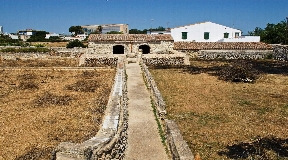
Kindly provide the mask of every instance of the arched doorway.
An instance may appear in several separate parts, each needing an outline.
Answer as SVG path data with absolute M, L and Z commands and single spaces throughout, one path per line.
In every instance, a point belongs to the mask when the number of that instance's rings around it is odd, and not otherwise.
M 147 45 L 141 45 L 140 44 L 139 49 L 142 49 L 142 54 L 146 54 L 150 53 L 150 47 Z
M 124 54 L 124 46 L 120 45 L 115 45 L 117 46 L 113 46 L 113 54 Z

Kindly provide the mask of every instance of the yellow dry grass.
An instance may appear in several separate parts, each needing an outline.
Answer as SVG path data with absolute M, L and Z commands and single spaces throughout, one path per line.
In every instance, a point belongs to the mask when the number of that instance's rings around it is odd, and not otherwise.
M 288 76 L 284 74 L 270 74 L 263 72 L 260 78 L 254 84 L 246 83 L 235 83 L 222 81 L 212 75 L 218 69 L 229 63 L 228 61 L 192 61 L 189 69 L 185 68 L 171 69 L 150 69 L 166 102 L 167 106 L 168 117 L 176 121 L 184 137 L 194 154 L 199 154 L 202 159 L 261 159 L 284 159 L 288 157 L 288 80 Z M 267 72 L 274 70 L 270 68 Z M 273 69 L 277 72 L 277 67 Z M 264 65 L 261 67 L 267 69 Z
M 102 120 L 113 82 L 115 71 L 114 69 L 91 70 L 87 71 L 79 70 L 31 70 L 17 69 L 13 70 L 1 68 L 0 73 L 0 159 L 50 159 L 51 153 L 56 146 L 61 142 L 69 142 L 80 143 L 96 135 Z M 73 85 L 76 86 L 78 81 L 87 81 L 88 79 L 90 83 L 95 83 L 93 90 L 71 90 L 66 87 Z M 80 85 L 86 85 L 85 83 Z
M 67 58 L 61 57 L 63 58 L 57 57 L 52 57 L 51 55 L 51 57 L 44 59 L 31 59 L 17 58 L 17 60 L 10 59 L 4 60 L 5 59 L 0 59 L 0 67 L 78 67 L 79 61 L 79 59 L 75 58 Z

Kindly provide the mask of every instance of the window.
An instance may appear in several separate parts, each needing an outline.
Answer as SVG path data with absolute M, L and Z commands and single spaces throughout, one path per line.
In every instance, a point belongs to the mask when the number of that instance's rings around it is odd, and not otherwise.
M 182 39 L 187 39 L 187 32 L 182 32 Z
M 235 33 L 235 38 L 238 38 L 240 33 L 238 32 Z
M 204 32 L 204 39 L 207 40 L 209 39 L 209 32 Z
M 224 33 L 224 38 L 228 38 L 229 37 L 229 33 Z

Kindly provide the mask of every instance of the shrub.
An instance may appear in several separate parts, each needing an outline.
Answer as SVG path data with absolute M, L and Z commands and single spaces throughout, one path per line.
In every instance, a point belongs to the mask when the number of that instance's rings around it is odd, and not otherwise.
M 66 48 L 70 48 L 79 47 L 85 48 L 86 47 L 81 41 L 77 40 L 72 40 L 74 41 L 70 41 L 67 45 Z
M 233 65 L 230 65 L 217 72 L 216 73 L 221 80 L 236 82 L 252 82 L 259 78 L 260 74 L 260 72 L 254 68 L 253 69 L 253 65 L 248 63 L 249 62 L 242 60 L 244 61 L 238 61 L 231 64 Z

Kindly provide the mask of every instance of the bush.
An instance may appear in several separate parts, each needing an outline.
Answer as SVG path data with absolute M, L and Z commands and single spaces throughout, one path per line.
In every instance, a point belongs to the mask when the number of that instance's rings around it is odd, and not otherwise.
M 260 72 L 254 68 L 253 69 L 253 65 L 245 61 L 238 61 L 233 63 L 231 64 L 233 65 L 228 66 L 217 72 L 215 73 L 218 75 L 219 79 L 227 81 L 236 82 L 253 82 L 260 77 Z
M 67 45 L 66 48 L 70 48 L 79 47 L 85 48 L 86 47 L 81 41 L 77 40 L 72 40 L 74 41 L 70 41 Z

